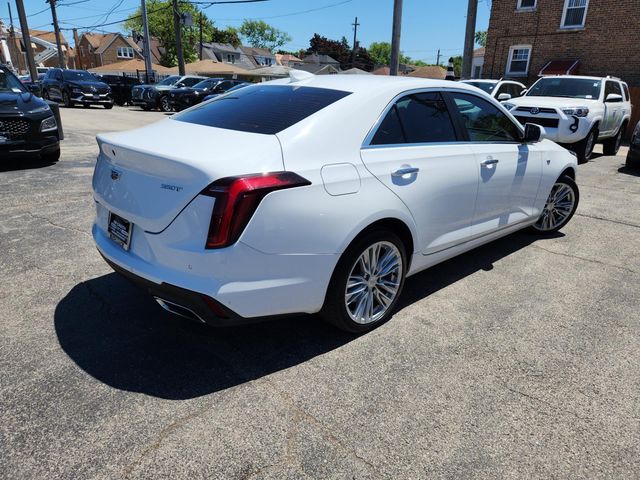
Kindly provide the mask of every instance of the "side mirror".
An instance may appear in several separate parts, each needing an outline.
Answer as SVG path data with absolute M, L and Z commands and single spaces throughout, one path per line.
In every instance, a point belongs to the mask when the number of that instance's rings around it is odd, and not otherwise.
M 530 123 L 526 123 L 524 127 L 524 143 L 535 143 L 541 141 L 544 137 L 546 132 L 545 132 L 544 128 L 538 125 Z
M 41 96 L 41 89 L 39 84 L 35 83 L 30 83 L 26 85 L 25 85 L 28 91 L 33 94 L 37 96 Z
M 621 95 L 612 93 L 608 95 L 607 96 L 605 100 L 606 103 L 613 103 L 622 102 L 623 98 Z
M 510 94 L 506 93 L 502 93 L 498 95 L 498 101 L 506 101 L 511 99 L 512 97 Z
M 182 82 L 180 82 L 176 84 L 176 87 L 179 88 L 184 88 L 185 86 L 186 85 Z

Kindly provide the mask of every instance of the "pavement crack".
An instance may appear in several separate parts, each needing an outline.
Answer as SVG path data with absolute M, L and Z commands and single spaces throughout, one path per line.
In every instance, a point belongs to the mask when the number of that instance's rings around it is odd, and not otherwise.
M 570 414 L 583 421 L 590 422 L 590 419 L 582 416 L 572 410 L 556 406 L 552 403 L 540 398 L 522 391 L 516 389 L 509 386 L 504 382 L 500 381 L 504 388 L 513 393 L 522 396 L 535 402 L 541 403 L 557 411 L 564 412 Z
M 629 222 L 618 220 L 609 219 L 604 217 L 593 215 L 586 214 L 582 213 L 575 213 L 575 216 L 578 216 L 593 219 L 612 223 L 631 227 L 636 228 L 640 228 L 640 225 Z
M 52 226 L 61 229 L 76 232 L 91 238 L 91 235 L 87 231 L 68 226 L 58 224 L 46 217 L 36 215 L 29 211 L 26 212 L 26 214 L 33 218 L 46 222 Z
M 531 245 L 531 246 L 552 254 L 566 257 L 587 262 L 608 267 L 614 268 L 635 274 L 640 274 L 638 271 L 628 268 L 624 266 L 616 265 L 590 258 L 578 256 L 578 255 L 560 252 L 554 251 L 550 249 L 545 248 L 535 243 Z

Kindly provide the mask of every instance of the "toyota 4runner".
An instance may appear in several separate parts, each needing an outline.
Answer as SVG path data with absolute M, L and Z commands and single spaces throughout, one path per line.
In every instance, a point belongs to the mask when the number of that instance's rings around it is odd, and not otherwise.
M 588 161 L 592 154 L 595 143 L 602 143 L 604 155 L 614 155 L 618 152 L 625 129 L 631 118 L 631 107 L 629 90 L 627 84 L 614 77 L 556 76 L 541 78 L 521 97 L 510 100 L 502 104 L 523 124 L 532 123 L 545 127 L 546 137 L 559 143 L 574 151 L 581 163 Z

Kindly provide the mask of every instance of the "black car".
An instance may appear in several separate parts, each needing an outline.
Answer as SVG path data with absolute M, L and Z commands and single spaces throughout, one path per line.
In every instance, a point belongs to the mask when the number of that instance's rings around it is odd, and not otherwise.
M 169 102 L 169 92 L 176 89 L 186 87 L 192 87 L 198 83 L 206 79 L 205 77 L 189 75 L 181 76 L 177 75 L 173 75 L 168 77 L 156 84 L 147 84 L 136 86 L 132 88 L 132 103 L 139 106 L 144 110 L 158 109 L 165 112 L 170 112 L 172 108 Z
M 143 84 L 135 77 L 129 77 L 122 75 L 102 75 L 98 78 L 105 83 L 111 88 L 113 98 L 116 105 L 122 106 L 126 104 L 131 104 L 132 87 Z
M 60 156 L 60 148 L 59 143 L 63 136 L 57 105 L 50 105 L 45 101 L 31 93 L 8 68 L 0 65 L 0 159 L 21 158 L 39 159 L 48 162 L 56 162 Z
M 72 107 L 76 104 L 81 104 L 86 107 L 93 105 L 102 105 L 107 109 L 112 109 L 114 102 L 110 87 L 95 76 L 87 71 L 83 70 L 65 70 L 57 68 L 53 68 L 48 70 L 42 82 L 42 92 L 43 98 L 59 102 L 62 101 L 66 107 Z
M 635 168 L 640 169 L 640 123 L 639 121 L 633 132 L 626 160 L 626 167 L 631 168 Z
M 171 106 L 175 111 L 179 111 L 202 102 L 204 98 L 210 95 L 223 93 L 237 85 L 245 82 L 234 80 L 230 80 L 222 78 L 209 78 L 200 82 L 189 88 L 185 87 L 172 90 L 169 95 L 169 102 Z

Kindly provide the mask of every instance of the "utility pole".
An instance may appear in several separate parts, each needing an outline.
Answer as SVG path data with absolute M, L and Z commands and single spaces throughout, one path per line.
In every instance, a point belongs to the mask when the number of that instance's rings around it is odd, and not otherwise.
M 181 32 L 181 15 L 179 9 L 178 0 L 173 0 L 174 27 L 176 36 L 176 53 L 178 61 L 179 73 L 181 76 L 185 76 L 185 66 L 183 54 Z
M 16 71 L 19 71 L 20 59 L 19 61 L 20 51 L 16 52 L 16 41 L 14 25 L 12 13 L 11 6 L 10 2 L 7 3 L 10 21 L 10 39 L 9 52 L 11 59 L 12 68 Z
M 464 50 L 461 77 L 463 79 L 467 79 L 471 77 L 472 62 L 473 56 L 473 50 L 475 39 L 476 18 L 478 0 L 468 0 L 468 7 L 466 27 Z
M 436 65 L 440 66 L 440 55 L 441 57 L 440 49 L 438 49 L 437 56 L 437 60 Z
M 78 66 L 80 70 L 83 70 L 84 68 L 82 63 L 82 59 L 79 53 L 80 52 L 79 47 L 79 40 L 77 32 L 77 28 L 73 28 L 73 33 L 74 41 L 76 52 L 76 57 L 78 62 Z
M 359 25 L 357 17 L 355 17 L 355 20 L 353 24 L 354 30 L 353 46 L 352 55 L 352 59 L 351 64 L 353 69 L 355 66 L 356 53 L 357 45 L 357 29 Z
M 402 17 L 402 0 L 394 0 L 393 24 L 392 33 L 391 58 L 390 65 L 390 75 L 394 76 L 398 75 L 399 62 L 400 56 L 401 19 Z
M 143 53 L 145 64 L 145 83 L 149 84 L 149 76 L 152 71 L 152 66 L 150 50 L 150 42 L 149 33 L 147 12 L 146 5 L 146 0 L 141 0 L 142 21 L 143 27 L 143 34 L 144 38 L 143 42 Z
M 47 0 L 47 3 L 49 3 L 51 8 L 54 29 L 57 47 L 59 68 L 63 69 L 67 67 L 65 67 L 64 59 L 60 37 L 60 32 L 57 18 L 56 7 L 56 0 Z
M 29 72 L 33 81 L 38 78 L 37 71 L 32 50 L 28 24 L 23 2 L 23 0 L 16 0 L 16 4 L 21 28 L 23 41 L 25 48 L 27 59 Z
M 203 58 L 203 14 L 204 13 L 200 12 L 199 19 L 199 60 L 202 60 Z

